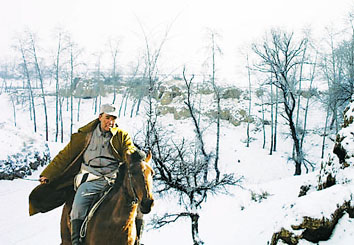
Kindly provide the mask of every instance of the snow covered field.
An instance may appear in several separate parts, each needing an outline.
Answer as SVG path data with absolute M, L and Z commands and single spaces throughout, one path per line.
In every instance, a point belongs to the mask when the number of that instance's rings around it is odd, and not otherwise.
M 200 236 L 207 245 L 233 244 L 258 245 L 268 244 L 272 238 L 272 234 L 279 231 L 281 227 L 287 227 L 296 222 L 300 222 L 302 217 L 306 215 L 325 217 L 331 214 L 338 203 L 351 198 L 354 188 L 353 183 L 339 185 L 299 198 L 300 185 L 309 184 L 317 184 L 318 168 L 320 164 L 320 137 L 315 135 L 309 135 L 307 141 L 311 142 L 312 151 L 308 150 L 310 159 L 318 164 L 315 172 L 293 177 L 294 167 L 292 161 L 288 161 L 288 155 L 291 148 L 289 139 L 284 135 L 280 135 L 279 148 L 271 157 L 266 149 L 262 149 L 262 134 L 256 132 L 251 136 L 257 138 L 247 149 L 243 141 L 246 136 L 245 125 L 235 127 L 223 122 L 221 149 L 221 161 L 223 171 L 233 172 L 244 177 L 241 187 L 230 188 L 231 195 L 210 196 L 200 211 Z M 24 245 L 47 244 L 60 244 L 60 223 L 61 207 L 50 212 L 29 217 L 28 212 L 28 196 L 31 191 L 38 183 L 30 180 L 18 179 L 11 181 L 0 180 L 0 245 L 20 244 Z M 26 130 L 26 135 L 32 134 L 32 123 L 29 119 L 29 112 L 22 108 L 17 108 L 17 129 L 13 125 L 12 108 L 7 96 L 3 93 L 0 97 L 0 104 L 3 115 L 0 119 L 0 125 L 6 124 L 6 130 L 0 129 L 1 158 L 16 152 L 18 144 L 22 144 L 21 139 L 22 132 Z M 178 221 L 159 230 L 153 230 L 145 229 L 142 242 L 146 245 L 171 244 L 169 245 L 192 244 L 190 228 L 190 221 L 187 219 Z M 330 240 L 317 243 L 323 245 L 344 245 L 353 244 L 354 238 L 353 220 L 346 214 L 340 220 Z M 167 211 L 177 209 L 177 201 L 172 197 L 162 197 L 156 196 L 156 203 L 151 213 L 146 216 L 146 224 L 154 214 L 162 214 Z M 83 101 L 80 122 L 75 122 L 74 130 L 97 116 L 92 113 L 92 101 Z M 121 127 L 128 130 L 133 135 L 137 133 L 141 124 L 138 118 L 122 117 L 117 121 Z M 52 158 L 65 144 L 53 142 L 54 122 L 51 122 L 50 140 L 48 144 Z M 37 179 L 43 167 L 31 175 L 27 179 Z M 171 122 L 177 129 L 187 122 Z M 45 129 L 40 118 L 42 114 L 38 112 L 39 128 Z M 327 153 L 331 151 L 334 143 L 329 143 Z M 33 139 L 40 141 L 43 137 L 33 135 Z M 300 244 L 306 245 L 312 243 L 301 240 Z M 63 141 L 68 142 L 70 136 L 66 135 Z M 349 170 L 348 175 L 354 176 L 354 172 Z M 312 123 L 316 123 L 319 119 L 314 117 Z M 53 114 L 49 114 L 49 118 L 55 118 Z M 162 120 L 172 120 L 168 116 Z M 54 113 L 54 109 L 50 109 L 49 113 Z M 254 201 L 254 196 L 260 197 Z M 265 198 L 260 198 L 263 193 Z

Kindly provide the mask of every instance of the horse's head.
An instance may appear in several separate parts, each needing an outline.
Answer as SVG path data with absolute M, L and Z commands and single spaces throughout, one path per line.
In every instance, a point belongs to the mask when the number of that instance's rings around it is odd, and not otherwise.
M 146 156 L 145 161 L 138 152 L 134 152 L 128 159 L 129 165 L 129 171 L 131 175 L 131 184 L 136 196 L 140 203 L 140 209 L 142 213 L 146 214 L 150 212 L 153 205 L 154 201 L 152 190 L 153 183 L 152 175 L 153 177 L 154 172 L 152 168 L 149 164 L 151 157 L 151 152 Z

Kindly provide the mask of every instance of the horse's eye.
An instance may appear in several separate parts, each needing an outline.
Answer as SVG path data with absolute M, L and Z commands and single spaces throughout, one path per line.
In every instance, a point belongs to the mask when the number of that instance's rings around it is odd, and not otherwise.
M 156 174 L 154 170 L 152 168 L 151 170 L 151 175 L 152 177 Z

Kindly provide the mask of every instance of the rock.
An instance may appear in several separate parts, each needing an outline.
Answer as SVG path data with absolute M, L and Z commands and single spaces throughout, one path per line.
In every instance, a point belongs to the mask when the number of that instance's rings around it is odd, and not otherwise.
M 184 108 L 178 109 L 180 110 L 175 110 L 174 115 L 174 119 L 177 120 L 185 119 L 190 117 L 191 116 L 189 111 L 188 109 L 183 107 Z
M 310 242 L 317 243 L 320 241 L 325 241 L 329 239 L 338 221 L 344 214 L 346 212 L 348 213 L 353 212 L 353 206 L 351 206 L 350 202 L 344 202 L 344 204 L 339 207 L 335 211 L 331 216 L 331 219 L 324 218 L 316 219 L 318 218 L 305 217 L 300 225 L 293 225 L 292 228 L 295 231 L 303 230 L 299 235 L 295 235 L 295 232 L 290 231 L 283 228 L 278 232 L 273 234 L 271 242 L 271 245 L 277 244 L 279 240 L 292 245 L 298 244 L 300 239 L 305 239 Z
M 320 190 L 331 186 L 336 183 L 336 176 L 339 171 L 353 165 L 354 159 L 353 161 L 352 145 L 354 141 L 354 137 L 353 130 L 354 126 L 353 122 L 354 108 L 354 101 L 352 101 L 350 105 L 344 110 L 344 123 L 342 128 L 337 134 L 333 152 L 336 155 L 330 155 L 328 161 L 321 164 L 321 167 L 319 175 L 319 180 L 318 189 Z
M 210 84 L 204 83 L 198 86 L 198 94 L 206 95 L 213 94 L 214 92 L 214 91 L 211 86 Z
M 221 98 L 224 99 L 238 99 L 238 101 L 241 97 L 242 93 L 243 93 L 241 89 L 235 88 L 229 88 L 225 89 L 222 93 Z
M 162 96 L 160 100 L 161 105 L 167 105 L 171 103 L 173 99 L 173 96 L 171 91 L 165 91 Z
M 298 244 L 298 242 L 300 238 L 289 231 L 283 228 L 278 232 L 273 234 L 272 239 L 270 244 L 272 245 L 276 245 L 280 239 L 281 240 L 283 241 L 287 244 L 294 245 Z
M 16 178 L 23 178 L 32 174 L 32 170 L 37 170 L 39 166 L 43 166 L 49 163 L 50 159 L 49 148 L 47 151 L 42 153 L 36 152 L 34 154 L 30 151 L 27 151 L 27 154 L 23 154 L 23 152 L 10 156 L 9 155 L 7 160 L 0 160 L 0 180 L 12 180 Z
M 330 214 L 323 215 L 322 219 L 317 217 L 316 218 L 307 216 L 302 218 L 301 224 L 291 225 L 291 228 L 287 229 L 283 228 L 278 232 L 274 233 L 272 237 L 271 244 L 277 244 L 279 240 L 280 240 L 288 244 L 298 244 L 301 239 L 303 239 L 315 243 L 328 240 L 331 236 L 335 227 L 342 216 L 346 213 L 348 213 L 350 218 L 354 218 L 354 204 L 352 198 L 353 193 L 350 187 L 344 185 L 349 184 L 354 180 L 352 173 L 354 165 L 354 148 L 352 147 L 354 140 L 353 128 L 354 128 L 353 120 L 354 114 L 354 101 L 352 101 L 350 105 L 345 109 L 344 123 L 336 138 L 333 154 L 329 154 L 328 160 L 322 162 L 318 177 L 317 188 L 310 188 L 314 185 L 301 185 L 299 197 L 302 196 L 316 194 L 320 191 L 333 191 L 330 188 L 342 187 L 341 185 L 349 189 L 348 195 L 344 198 L 340 197 L 337 201 Z M 322 201 L 333 204 L 331 199 Z M 322 197 L 319 202 L 324 198 Z
M 160 100 L 161 105 L 166 105 L 170 104 L 173 100 L 175 98 L 183 95 L 181 88 L 175 85 L 173 85 L 169 87 L 161 86 L 159 90 L 159 95 L 158 97 Z
M 300 192 L 298 196 L 298 197 L 305 196 L 310 189 L 311 187 L 311 185 L 302 185 L 300 188 Z
M 170 113 L 174 114 L 176 110 L 174 107 L 170 106 L 159 106 L 158 109 L 158 115 L 165 115 Z

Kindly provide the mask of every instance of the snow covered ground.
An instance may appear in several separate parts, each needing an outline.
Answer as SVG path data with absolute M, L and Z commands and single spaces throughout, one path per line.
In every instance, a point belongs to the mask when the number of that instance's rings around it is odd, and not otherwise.
M 234 127 L 224 123 L 222 130 L 221 160 L 223 170 L 245 177 L 241 186 L 230 189 L 231 195 L 210 196 L 200 211 L 200 236 L 205 243 L 211 245 L 230 244 L 261 245 L 270 243 L 273 233 L 279 231 L 281 227 L 287 227 L 296 222 L 300 222 L 303 215 L 329 216 L 339 202 L 349 199 L 354 191 L 353 183 L 335 186 L 313 194 L 298 198 L 300 187 L 305 184 L 316 184 L 320 157 L 320 137 L 311 134 L 308 139 L 312 143 L 313 151 L 308 150 L 311 160 L 318 163 L 317 171 L 294 177 L 294 165 L 288 158 L 290 146 L 290 140 L 284 135 L 280 135 L 279 149 L 270 156 L 267 149 L 262 149 L 262 134 L 254 130 L 253 136 L 258 139 L 251 143 L 250 147 L 246 148 L 243 142 L 246 136 L 244 125 Z M 60 223 L 61 207 L 47 213 L 28 217 L 28 196 L 31 191 L 38 183 L 28 179 L 37 179 L 43 167 L 24 180 L 18 179 L 11 181 L 0 180 L 0 245 L 60 244 Z M 0 104 L 3 115 L 0 119 L 0 125 L 7 124 L 6 130 L 0 129 L 1 158 L 16 151 L 16 146 L 21 143 L 21 136 L 23 131 L 30 135 L 32 131 L 32 123 L 29 119 L 29 114 L 26 108 L 17 107 L 17 128 L 14 127 L 12 107 L 5 94 L 0 94 Z M 142 242 L 146 245 L 171 244 L 169 245 L 192 244 L 190 228 L 190 222 L 187 218 L 157 230 L 145 229 Z M 344 245 L 353 244 L 354 238 L 353 220 L 345 215 L 340 220 L 330 240 L 318 243 L 322 245 Z M 172 197 L 162 197 L 156 196 L 156 203 L 151 213 L 145 216 L 147 222 L 155 214 L 161 214 L 178 208 L 176 200 Z M 75 122 L 74 130 L 97 116 L 92 113 L 92 104 L 91 100 L 85 100 L 81 106 L 80 122 Z M 118 121 L 121 127 L 127 129 L 133 135 L 139 131 L 142 123 L 138 118 L 122 117 Z M 64 139 L 64 144 L 53 142 L 54 123 L 52 119 L 51 125 L 50 140 L 48 144 L 52 158 L 70 140 L 67 134 Z M 49 109 L 49 117 L 54 118 L 54 102 L 49 100 L 49 105 L 53 107 Z M 40 134 L 44 133 L 43 119 L 39 119 Z M 176 127 L 182 127 L 185 122 L 170 122 Z M 329 143 L 327 153 L 332 150 L 333 144 Z M 308 245 L 313 243 L 302 241 L 298 244 Z M 38 118 L 43 117 L 38 105 Z M 164 120 L 172 120 L 167 115 Z M 43 135 L 38 135 L 43 140 Z

